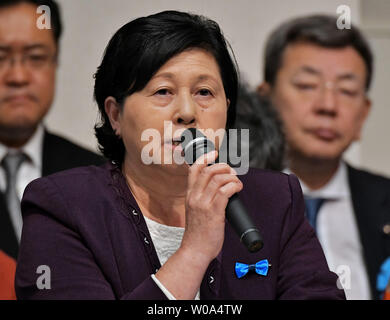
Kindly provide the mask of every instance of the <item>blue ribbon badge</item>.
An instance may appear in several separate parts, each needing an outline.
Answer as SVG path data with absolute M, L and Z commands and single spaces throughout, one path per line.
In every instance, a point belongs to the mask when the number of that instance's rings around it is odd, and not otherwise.
M 268 268 L 272 265 L 269 264 L 267 259 L 266 259 L 258 261 L 256 264 L 250 264 L 250 265 L 238 262 L 236 262 L 235 268 L 235 272 L 238 278 L 242 278 L 243 277 L 250 271 L 254 271 L 258 274 L 264 276 L 266 276 L 268 272 Z
M 376 289 L 380 292 L 384 292 L 387 286 L 390 282 L 390 257 L 388 257 L 381 266 L 379 274 L 377 276 L 377 280 Z

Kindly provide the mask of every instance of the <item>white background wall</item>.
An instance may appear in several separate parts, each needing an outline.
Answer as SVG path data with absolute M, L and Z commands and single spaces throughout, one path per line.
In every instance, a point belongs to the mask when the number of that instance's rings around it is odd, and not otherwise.
M 361 145 L 361 165 L 375 172 L 381 173 L 390 176 L 390 107 L 390 98 L 389 94 L 390 90 L 390 0 L 361 0 L 361 24 L 372 46 L 375 56 L 375 69 L 373 85 L 370 93 L 373 103 L 373 107 L 369 118 L 366 124 Z
M 265 0 L 147 0 L 142 2 L 137 0 L 58 0 L 61 6 L 64 25 L 64 33 L 61 43 L 60 65 L 57 77 L 57 89 L 55 102 L 46 120 L 47 126 L 52 130 L 90 149 L 96 149 L 96 143 L 93 133 L 93 127 L 97 119 L 97 108 L 93 100 L 93 75 L 100 62 L 105 47 L 113 33 L 121 26 L 134 18 L 169 9 L 188 11 L 205 15 L 217 21 L 233 48 L 241 71 L 251 86 L 256 86 L 262 79 L 262 53 L 265 40 L 270 31 L 283 21 L 294 16 L 312 13 L 327 13 L 336 14 L 337 7 L 342 4 L 350 6 L 352 14 L 352 21 L 366 30 L 374 49 L 377 59 L 374 87 L 371 93 L 374 102 L 373 111 L 365 128 L 362 142 L 357 144 L 347 153 L 347 157 L 353 164 L 363 166 L 377 172 L 390 175 L 390 146 L 387 141 L 390 137 L 390 127 L 387 123 L 390 118 L 388 98 L 390 73 L 388 60 L 390 56 L 390 1 L 386 0 Z

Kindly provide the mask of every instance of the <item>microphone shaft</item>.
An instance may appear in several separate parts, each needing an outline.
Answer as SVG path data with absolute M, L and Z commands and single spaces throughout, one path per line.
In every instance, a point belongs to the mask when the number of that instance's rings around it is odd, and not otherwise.
M 250 252 L 256 252 L 263 247 L 263 240 L 261 236 L 260 232 L 256 227 L 246 210 L 242 203 L 239 199 L 237 194 L 234 194 L 229 200 L 228 204 L 226 208 L 226 218 L 230 224 L 236 232 L 239 237 L 241 242 L 245 245 Z

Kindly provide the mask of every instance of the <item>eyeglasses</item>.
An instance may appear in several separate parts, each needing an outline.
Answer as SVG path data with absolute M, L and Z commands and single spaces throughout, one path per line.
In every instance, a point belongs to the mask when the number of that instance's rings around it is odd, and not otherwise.
M 14 54 L 6 53 L 4 54 L 0 53 L 0 74 L 6 71 L 17 63 L 19 62 L 27 69 L 33 71 L 39 71 L 44 69 L 50 65 L 55 62 L 56 58 L 55 55 L 50 54 L 46 53 L 34 53 Z
M 326 91 L 330 91 L 334 93 L 338 97 L 345 99 L 352 100 L 359 97 L 364 96 L 365 92 L 364 86 L 357 83 L 347 83 L 328 81 L 312 81 L 298 80 L 292 82 L 295 87 L 303 94 L 304 94 L 308 97 L 317 98 L 323 95 Z

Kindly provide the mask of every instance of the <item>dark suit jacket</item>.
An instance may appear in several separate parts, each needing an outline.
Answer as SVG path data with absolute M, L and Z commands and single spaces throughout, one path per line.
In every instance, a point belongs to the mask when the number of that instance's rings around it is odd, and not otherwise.
M 378 299 L 380 294 L 376 289 L 376 280 L 381 265 L 386 258 L 390 256 L 390 235 L 384 233 L 383 225 L 390 224 L 390 180 L 374 174 L 348 166 L 348 175 L 353 206 L 363 249 L 363 255 L 368 275 L 373 298 Z
M 42 176 L 45 176 L 60 171 L 80 166 L 91 165 L 98 165 L 104 163 L 104 158 L 77 145 L 63 138 L 45 131 L 44 139 L 43 143 Z M 5 200 L 4 195 L 0 192 L 0 220 L 0 249 L 7 253 L 10 256 L 16 259 L 18 252 L 18 243 L 10 220 Z
M 120 170 L 110 163 L 100 167 L 91 166 L 63 172 L 33 181 L 26 189 L 22 202 L 24 224 L 15 280 L 15 287 L 18 299 L 167 299 L 150 276 L 161 267 L 143 216 Z M 245 188 L 238 194 L 263 235 L 264 246 L 258 253 L 249 253 L 241 243 L 229 224 L 226 224 L 224 244 L 220 253 L 210 264 L 204 276 L 200 289 L 200 299 L 344 299 L 344 292 L 336 287 L 337 276 L 329 271 L 323 252 L 312 228 L 304 217 L 304 204 L 299 182 L 295 176 L 251 168 L 247 174 L 240 177 Z M 262 259 L 268 259 L 271 265 L 267 277 L 251 273 L 238 280 L 234 272 L 235 262 L 252 264 Z M 38 290 L 36 284 L 38 275 L 36 271 L 39 265 L 47 265 L 51 271 L 51 290 Z

